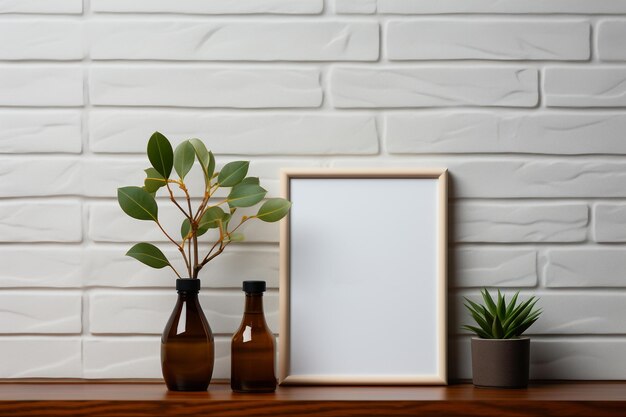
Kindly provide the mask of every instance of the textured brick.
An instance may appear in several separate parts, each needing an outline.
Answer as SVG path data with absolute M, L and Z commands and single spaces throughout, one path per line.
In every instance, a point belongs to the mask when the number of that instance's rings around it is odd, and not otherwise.
M 170 268 L 155 270 L 147 267 L 131 257 L 124 256 L 130 245 L 112 248 L 104 246 L 92 246 L 83 255 L 83 281 L 85 286 L 146 287 L 165 287 L 174 288 L 176 276 Z M 273 247 L 269 248 L 243 247 L 231 246 L 223 253 L 205 266 L 200 275 L 204 289 L 213 288 L 233 288 L 240 289 L 243 280 L 250 279 L 256 279 L 265 280 L 269 288 L 278 288 L 278 248 Z M 165 254 L 170 262 L 180 271 L 184 271 L 184 264 L 178 251 L 170 244 L 163 244 L 157 245 Z M 200 251 L 201 255 L 209 249 L 205 244 Z M 0 252 L 0 261 L 4 258 Z
M 88 337 L 83 341 L 84 378 L 162 378 L 160 352 L 160 337 L 144 336 L 131 338 L 125 337 Z M 217 336 L 215 340 L 215 361 L 212 379 L 225 379 L 230 377 L 230 338 Z
M 386 47 L 389 59 L 394 60 L 465 59 L 515 60 L 587 60 L 590 55 L 590 24 L 584 21 L 560 21 L 504 20 L 492 21 L 484 20 L 440 19 L 427 21 L 419 20 L 392 20 L 387 25 Z
M 323 0 L 240 0 L 236 1 L 230 0 L 217 0 L 213 1 L 199 0 L 174 1 L 168 0 L 135 0 L 131 2 L 124 0 L 92 0 L 91 5 L 93 10 L 99 12 L 107 12 L 134 13 L 138 12 L 163 13 L 223 14 L 254 14 L 258 13 L 281 14 L 316 14 L 321 12 L 323 8 Z
M 61 65 L 47 66 L 13 65 L 0 65 L 0 105 L 9 106 L 79 106 L 83 104 L 83 74 L 80 66 Z
M 0 337 L 0 356 L 4 358 L 0 372 L 0 378 L 77 378 L 82 377 L 81 348 L 81 337 L 41 337 L 37 336 L 19 337 Z M 28 358 L 26 367 L 24 358 Z
M 353 13 L 358 14 L 371 14 L 376 12 L 377 6 L 377 0 L 335 0 L 335 11 L 338 13 L 345 13 L 349 14 Z
M 325 22 L 321 21 L 301 22 L 212 22 L 201 20 L 174 22 L 170 21 L 104 20 L 92 23 L 91 32 L 93 40 L 90 56 L 94 59 L 123 59 L 130 60 L 153 59 L 176 60 L 224 60 L 228 61 L 245 60 L 272 61 L 282 60 L 299 61 L 370 61 L 378 59 L 379 47 L 379 25 L 374 22 Z
M 531 203 L 462 203 L 454 206 L 454 240 L 462 242 L 575 242 L 585 240 L 587 235 L 588 215 L 588 207 L 583 204 L 553 204 Z
M 550 107 L 619 107 L 626 106 L 626 68 L 608 67 L 554 67 L 546 69 L 544 86 L 546 104 Z
M 90 147 L 92 151 L 111 153 L 122 152 L 145 153 L 147 140 L 155 130 L 163 131 L 174 144 L 185 138 L 200 137 L 215 154 L 275 155 L 325 155 L 348 154 L 376 154 L 378 150 L 378 137 L 375 117 L 368 115 L 284 114 L 277 113 L 268 115 L 208 114 L 203 112 L 147 111 L 131 111 L 102 110 L 92 112 L 90 116 Z
M 460 287 L 531 287 L 537 284 L 536 252 L 532 250 L 475 248 L 464 248 L 453 250 L 450 255 L 452 262 L 451 275 L 449 281 L 449 286 Z
M 626 20 L 611 20 L 609 21 L 603 21 L 599 23 L 598 28 L 597 43 L 598 53 L 601 60 L 608 61 L 626 61 L 626 48 L 625 44 L 626 36 Z
M 127 105 L 205 107 L 261 108 L 268 107 L 317 107 L 321 104 L 322 98 L 318 71 L 309 69 L 275 69 L 259 68 L 253 69 L 204 67 L 172 65 L 165 66 L 92 66 L 90 76 L 90 95 L 92 103 L 96 105 Z
M 598 242 L 626 242 L 626 205 L 618 203 L 600 203 L 595 205 L 593 209 L 594 239 Z
M 539 338 L 533 337 L 531 344 L 530 378 L 540 380 L 552 379 L 561 380 L 623 380 L 626 376 L 626 363 L 621 360 L 626 344 L 626 339 L 622 338 L 601 339 L 597 337 L 573 338 Z M 463 338 L 455 343 L 451 341 L 450 345 L 453 367 L 451 374 L 458 378 L 466 379 L 471 378 L 471 354 L 469 338 Z
M 82 13 L 83 7 L 82 0 L 0 0 L 0 14 L 17 13 L 36 13 L 59 14 L 77 14 Z
M 460 335 L 461 295 L 476 295 L 482 285 L 539 295 L 546 312 L 530 331 L 533 339 L 531 376 L 536 378 L 625 379 L 626 369 L 620 365 L 626 340 L 623 262 L 626 238 L 626 139 L 626 49 L 626 0 L 95 0 L 0 0 L 0 61 L 0 303 L 0 356 L 7 358 L 27 356 L 33 360 L 2 362 L 0 377 L 160 378 L 159 337 L 176 299 L 173 270 L 154 270 L 123 254 L 137 241 L 154 241 L 182 272 L 180 256 L 153 223 L 127 218 L 115 200 L 118 186 L 141 185 L 149 162 L 145 154 L 148 137 L 159 129 L 175 144 L 192 137 L 202 138 L 217 156 L 218 168 L 233 160 L 251 160 L 250 176 L 258 176 L 271 197 L 280 195 L 280 169 L 288 167 L 448 167 L 450 174 L 449 288 L 450 332 Z M 265 279 L 271 289 L 266 299 L 272 330 L 277 331 L 278 225 L 255 222 L 245 230 L 249 243 L 232 245 L 202 271 L 202 302 L 217 337 L 216 378 L 229 378 L 229 340 L 243 313 L 242 279 Z M 468 377 L 470 362 L 463 336 L 451 338 L 450 375 Z M 158 208 L 165 227 L 177 238 L 182 217 L 160 191 Z M 201 192 L 203 182 L 197 165 L 185 180 L 195 196 Z M 207 249 L 213 235 L 201 237 L 201 251 Z M 219 189 L 215 203 L 229 190 Z
M 412 0 L 378 0 L 378 12 L 383 13 L 414 14 L 465 13 L 550 13 L 571 13 L 576 14 L 613 13 L 617 14 L 626 13 L 626 1 L 622 0 L 501 0 L 422 0 L 418 1 Z
M 7 197 L 40 196 L 45 195 L 70 195 L 81 191 L 81 176 L 82 166 L 81 161 L 75 158 L 66 158 L 58 159 L 34 157 L 28 158 L 2 157 L 0 161 L 0 195 Z
M 82 239 L 81 206 L 79 202 L 36 202 L 25 203 L 20 201 L 0 202 L 0 242 L 80 242 Z
M 41 59 L 50 60 L 79 60 L 84 57 L 82 25 L 79 21 L 71 20 L 63 21 L 38 19 L 40 20 L 21 20 L 17 21 L 4 20 L 0 21 L 0 38 L 12 41 L 0 43 L 0 59 L 7 60 Z
M 82 251 L 78 248 L 70 247 L 66 248 L 50 247 L 5 247 L 0 247 L 0 263 L 2 267 L 2 273 L 0 277 L 0 287 L 80 287 L 82 276 Z
M 567 154 L 626 154 L 626 143 L 623 139 L 623 133 L 626 129 L 626 114 L 614 112 L 589 113 L 569 112 L 519 113 L 515 112 L 497 113 L 479 111 L 443 112 L 431 112 L 388 114 L 386 119 L 384 136 L 388 152 L 397 154 L 410 153 L 512 153 Z
M 350 67 L 333 68 L 331 75 L 331 90 L 332 101 L 335 107 L 344 108 L 407 107 L 435 107 L 461 105 L 474 106 L 498 106 L 531 107 L 536 105 L 538 101 L 537 71 L 532 69 L 493 67 L 429 67 L 425 68 L 397 67 L 383 67 L 379 69 Z
M 580 248 L 552 249 L 546 252 L 546 264 L 544 268 L 544 273 L 547 287 L 626 287 L 626 249 L 601 248 Z
M 136 334 L 161 334 L 172 311 L 176 302 L 176 293 L 172 291 L 102 291 L 91 293 L 89 300 L 90 311 L 89 312 L 90 332 L 96 334 L 100 333 L 121 334 L 129 333 Z M 200 290 L 200 303 L 214 334 L 231 334 L 235 332 L 242 320 L 245 297 L 242 291 L 220 291 Z M 267 292 L 264 297 L 264 309 L 269 328 L 278 331 L 278 294 L 274 292 Z
M 79 153 L 82 148 L 81 125 L 81 116 L 79 112 L 53 112 L 27 111 L 1 111 L 0 116 L 0 153 L 51 153 L 55 152 L 74 153 Z
M 591 197 L 626 197 L 626 189 L 623 185 L 626 180 L 626 164 L 618 160 L 602 159 L 582 159 L 576 160 L 561 158 L 504 158 L 482 157 L 469 158 L 456 156 L 442 157 L 423 156 L 407 158 L 386 158 L 338 159 L 331 162 L 330 166 L 345 167 L 423 167 L 448 168 L 454 184 L 450 190 L 453 197 L 460 198 L 528 198 Z
M 22 293 L 10 292 L 0 292 L 0 304 L 3 308 L 0 312 L 0 333 L 18 334 L 31 333 L 42 333 L 46 334 L 62 333 L 66 334 L 75 333 L 80 333 L 82 328 L 81 321 L 82 298 L 80 292 L 56 292 L 31 291 Z

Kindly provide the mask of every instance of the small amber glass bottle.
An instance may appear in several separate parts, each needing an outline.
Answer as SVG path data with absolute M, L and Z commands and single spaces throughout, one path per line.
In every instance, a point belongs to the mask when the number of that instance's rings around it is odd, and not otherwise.
M 200 279 L 176 279 L 176 285 L 178 300 L 162 335 L 161 353 L 162 371 L 168 389 L 174 391 L 206 391 L 211 380 L 214 364 L 214 340 L 213 335 L 199 302 L 198 295 L 200 288 Z
M 263 293 L 266 289 L 266 281 L 243 281 L 243 289 L 245 293 L 245 309 L 241 325 L 233 337 L 231 348 L 231 389 L 236 392 L 273 392 L 276 388 L 276 380 L 274 368 L 275 356 L 275 342 L 274 337 L 266 322 L 263 309 Z

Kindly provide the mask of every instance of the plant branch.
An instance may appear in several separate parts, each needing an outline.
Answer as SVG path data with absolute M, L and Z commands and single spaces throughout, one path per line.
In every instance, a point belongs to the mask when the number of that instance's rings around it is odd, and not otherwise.
M 206 264 L 223 252 L 224 250 L 232 241 L 228 240 L 225 244 L 223 239 L 228 238 L 248 220 L 255 217 L 253 216 L 249 217 L 244 217 L 236 227 L 232 230 L 224 235 L 223 236 L 221 226 L 220 229 L 220 238 L 213 246 L 209 252 L 203 260 L 199 267 L 200 269 Z M 219 243 L 220 247 L 217 252 L 212 255 L 211 254 L 217 245 Z
M 178 278 L 182 278 L 181 276 L 177 271 L 172 265 L 169 265 L 170 267 L 175 273 L 178 277 Z
M 193 236 L 194 256 L 193 277 L 193 278 L 197 279 L 199 270 L 201 269 L 198 264 L 198 257 L 199 259 L 198 250 L 198 244 L 197 233 L 194 233 Z
M 208 258 L 218 245 L 219 243 L 220 247 L 221 247 L 223 243 L 223 232 L 221 223 L 220 222 L 219 230 L 220 234 L 220 238 L 216 241 L 207 254 L 203 260 L 200 266 L 204 266 L 208 261 L 207 260 Z
M 191 240 L 187 240 L 188 245 L 188 258 L 191 259 Z M 187 266 L 189 275 L 191 277 L 192 275 L 191 266 L 189 263 Z
M 185 253 L 184 248 L 184 242 L 183 240 L 183 244 L 179 244 L 173 239 L 171 237 L 164 229 L 160 223 L 160 222 L 156 221 L 156 223 L 160 229 L 171 242 L 176 245 L 179 251 L 182 255 L 184 260 L 188 270 L 189 268 L 189 262 Z
M 159 221 L 155 221 L 158 226 L 168 239 L 180 249 L 181 247 L 181 245 L 179 244 L 173 239 L 171 237 L 164 229 L 160 223 Z
M 191 199 L 186 186 L 182 180 L 179 185 L 182 190 L 184 191 L 186 199 L 189 212 L 188 218 L 190 222 L 190 226 L 191 226 L 193 230 L 193 222 L 192 215 L 193 217 L 193 212 L 191 204 Z M 188 254 L 189 262 L 187 266 L 190 278 L 192 276 L 191 259 L 192 259 L 191 250 L 191 239 L 188 242 Z M 197 238 L 194 232 L 194 242 L 196 250 L 194 262 L 194 265 L 197 264 Z M 195 275 L 197 276 L 197 272 Z
M 169 182 L 166 182 L 166 188 L 167 188 L 170 195 L 170 199 L 189 220 L 191 221 L 192 217 L 192 212 L 187 213 L 180 205 L 176 200 L 171 189 L 169 185 Z
M 219 183 L 215 183 L 215 184 L 208 187 L 208 190 L 205 190 L 205 194 L 203 199 L 194 218 L 196 221 L 200 219 L 204 212 L 207 207 L 208 202 L 213 195 L 219 187 Z M 226 201 L 221 202 L 215 206 L 222 204 L 228 200 L 224 200 Z

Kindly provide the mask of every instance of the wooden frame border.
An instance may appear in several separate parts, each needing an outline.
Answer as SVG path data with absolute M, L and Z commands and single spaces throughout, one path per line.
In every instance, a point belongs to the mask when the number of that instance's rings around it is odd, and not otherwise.
M 303 376 L 289 375 L 290 339 L 289 335 L 290 315 L 290 221 L 289 216 L 281 221 L 280 230 L 280 288 L 279 295 L 280 321 L 279 354 L 279 384 L 287 385 L 447 385 L 447 223 L 448 219 L 447 198 L 448 178 L 447 169 L 442 168 L 428 169 L 402 168 L 387 169 L 359 168 L 290 168 L 281 170 L 281 189 L 283 198 L 290 199 L 290 180 L 294 178 L 349 178 L 385 178 L 438 179 L 438 257 L 437 261 L 438 271 L 438 329 L 439 361 L 436 375 L 426 376 L 406 376 L 382 377 L 377 375 L 367 376 L 338 376 L 334 375 L 322 376 L 317 375 Z

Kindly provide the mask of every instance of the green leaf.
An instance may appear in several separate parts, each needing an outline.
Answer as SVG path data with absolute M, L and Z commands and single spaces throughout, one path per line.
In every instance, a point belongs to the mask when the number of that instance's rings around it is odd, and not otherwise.
M 205 233 L 212 228 L 218 228 L 220 223 L 222 222 L 226 215 L 221 208 L 216 206 L 217 207 L 211 207 L 207 209 L 199 221 L 198 226 L 197 235 L 200 236 Z
M 519 319 L 520 315 L 524 312 L 533 301 L 536 297 L 531 297 L 530 299 L 522 303 L 515 308 L 510 315 L 506 320 L 504 324 L 505 326 L 512 325 L 515 321 Z
M 166 185 L 166 181 L 160 173 L 153 168 L 149 168 L 144 170 L 146 174 L 146 178 L 144 181 L 144 190 L 151 194 L 155 193 L 162 187 Z
M 156 201 L 152 195 L 140 187 L 130 186 L 128 187 L 118 188 L 117 193 L 119 204 L 123 211 L 131 217 L 141 220 L 149 220 L 158 221 L 158 209 Z
M 497 316 L 496 316 L 493 322 L 492 327 L 492 336 L 495 338 L 502 338 L 503 334 L 504 334 L 502 326 L 500 321 Z
M 231 221 L 232 217 L 232 213 L 226 213 L 223 218 L 222 221 L 222 230 L 225 231 L 228 229 L 229 222 Z M 237 209 L 235 208 L 233 209 L 231 209 L 231 211 L 235 211 Z
M 184 141 L 175 148 L 174 154 L 174 168 L 181 179 L 184 179 L 193 166 L 195 158 L 195 150 L 189 141 Z
M 495 304 L 491 296 L 487 290 L 485 289 L 481 290 L 482 295 L 486 305 L 491 314 L 495 317 L 497 316 L 497 309 Z
M 280 198 L 272 198 L 263 203 L 258 212 L 256 216 L 261 220 L 267 222 L 274 222 L 278 221 L 287 215 L 291 207 L 292 203 L 287 200 Z
M 490 329 L 490 327 L 488 323 L 481 317 L 478 315 L 474 313 L 472 313 L 472 316 L 474 319 L 485 332 L 489 333 Z
M 148 143 L 147 150 L 148 157 L 152 165 L 164 178 L 169 179 L 173 165 L 173 152 L 171 144 L 165 136 L 158 132 L 155 132 L 151 137 Z
M 215 159 L 213 154 L 210 150 L 209 153 L 209 162 L 207 166 L 207 178 L 209 179 L 213 178 L 216 165 Z
M 492 323 L 495 318 L 488 310 L 486 307 L 482 306 L 480 306 L 483 315 L 489 323 Z
M 506 315 L 507 317 L 513 312 L 519 295 L 519 291 L 517 291 L 514 296 L 513 296 L 506 309 Z
M 222 223 L 228 215 L 218 206 L 208 208 L 203 215 L 198 223 L 198 227 L 195 234 L 199 237 L 206 233 L 209 229 L 218 228 L 220 223 Z M 188 236 L 191 231 L 191 226 L 189 220 L 185 219 L 181 226 L 181 237 L 184 238 Z
M 207 182 L 207 184 L 213 175 L 215 168 L 215 160 L 213 154 L 209 152 L 203 142 L 199 139 L 194 138 L 188 141 L 193 147 L 197 158 L 203 170 Z
M 482 330 L 473 326 L 467 325 L 463 325 L 462 328 L 470 331 L 471 332 L 476 333 L 479 337 L 487 339 L 491 339 L 492 338 L 490 334 L 485 332 Z
M 245 237 L 243 233 L 235 232 L 230 235 L 229 240 L 235 242 L 241 242 L 245 240 Z
M 241 184 L 253 184 L 260 185 L 260 179 L 257 177 L 245 177 L 241 182 Z
M 159 269 L 170 265 L 170 264 L 165 255 L 155 246 L 149 243 L 138 243 L 131 248 L 126 254 L 126 256 L 130 256 L 147 265 L 153 268 Z
M 250 207 L 260 202 L 266 195 L 267 191 L 258 185 L 252 184 L 239 184 L 232 189 L 227 198 L 230 207 Z
M 191 231 L 191 225 L 188 218 L 185 218 L 181 226 L 181 236 L 183 239 L 187 238 L 187 237 Z
M 501 294 L 500 290 L 498 290 L 497 307 L 497 314 L 500 321 L 503 322 L 505 319 L 506 308 L 506 304 L 504 296 Z
M 530 317 L 518 326 L 509 330 L 505 336 L 505 338 L 518 337 L 524 333 L 538 318 L 541 312 L 539 311 L 531 317 Z
M 470 306 L 465 306 L 469 308 L 471 306 L 474 310 L 478 312 L 481 312 L 483 308 L 483 307 L 474 302 L 468 298 L 466 297 L 464 297 L 465 300 Z
M 218 182 L 221 187 L 232 187 L 240 183 L 245 177 L 248 171 L 249 165 L 249 161 L 235 161 L 227 164 L 223 167 L 218 176 Z
M 516 327 L 522 324 L 527 318 L 531 312 L 534 307 L 534 306 L 538 300 L 534 300 L 533 302 L 527 305 L 512 322 L 511 325 L 512 327 Z M 530 300 L 531 300 L 535 299 L 534 298 L 533 296 Z

